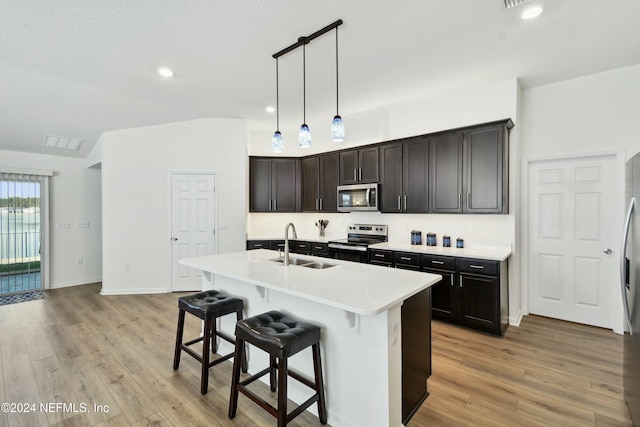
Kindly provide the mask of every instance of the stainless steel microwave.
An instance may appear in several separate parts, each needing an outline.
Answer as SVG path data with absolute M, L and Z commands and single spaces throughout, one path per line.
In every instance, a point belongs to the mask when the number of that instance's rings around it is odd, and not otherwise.
M 361 211 L 379 211 L 378 192 L 378 183 L 373 184 L 366 184 L 344 185 L 337 187 L 337 199 L 338 211 L 342 212 Z

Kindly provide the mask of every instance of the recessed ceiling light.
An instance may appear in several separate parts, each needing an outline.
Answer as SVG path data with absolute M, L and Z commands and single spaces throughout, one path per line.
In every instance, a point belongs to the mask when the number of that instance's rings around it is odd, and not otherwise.
M 162 76 L 162 77 L 169 78 L 174 76 L 174 71 L 169 68 L 165 67 L 161 67 L 157 69 L 158 74 Z
M 530 7 L 526 9 L 522 12 L 521 17 L 522 19 L 527 20 L 533 19 L 537 17 L 543 12 L 543 8 L 540 6 L 536 5 Z
M 277 109 L 273 106 L 270 105 L 265 107 L 265 111 L 268 113 L 274 113 L 276 110 Z

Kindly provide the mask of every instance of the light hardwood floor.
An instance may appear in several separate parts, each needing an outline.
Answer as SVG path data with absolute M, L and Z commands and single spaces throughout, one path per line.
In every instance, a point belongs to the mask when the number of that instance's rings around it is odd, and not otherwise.
M 211 369 L 209 393 L 203 397 L 199 392 L 199 364 L 184 353 L 179 371 L 171 370 L 177 315 L 177 294 L 114 296 L 99 296 L 100 284 L 94 284 L 49 291 L 46 299 L 0 307 L 0 403 L 28 404 L 34 412 L 0 413 L 0 426 L 104 426 L 108 425 L 165 426 L 275 426 L 275 419 L 241 396 L 237 418 L 227 419 L 227 409 L 231 363 L 224 363 Z M 631 426 L 631 421 L 622 398 L 621 369 L 622 338 L 609 331 L 529 315 L 519 328 L 511 327 L 502 339 L 437 322 L 433 323 L 433 374 L 428 383 L 431 394 L 410 422 L 409 427 L 434 426 L 515 426 Z M 185 337 L 196 336 L 201 326 L 192 316 L 186 316 Z M 291 426 L 320 426 L 315 416 L 304 413 Z M 267 387 L 255 384 L 265 396 L 269 395 Z M 48 411 L 41 410 L 40 403 L 48 405 Z

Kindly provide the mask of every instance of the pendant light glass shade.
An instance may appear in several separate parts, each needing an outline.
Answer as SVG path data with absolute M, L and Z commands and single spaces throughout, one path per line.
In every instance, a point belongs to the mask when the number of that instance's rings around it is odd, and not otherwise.
M 306 44 L 303 44 L 303 124 L 301 125 L 298 140 L 300 148 L 309 148 L 311 144 L 311 136 L 309 128 L 306 122 L 306 48 L 305 50 Z
M 275 153 L 279 153 L 283 152 L 284 146 L 284 142 L 280 131 L 279 130 L 279 85 L 278 62 L 278 58 L 276 58 L 276 99 L 277 97 L 276 106 L 277 128 L 272 139 L 272 151 Z
M 331 126 L 331 138 L 333 142 L 343 142 L 345 138 L 345 129 L 343 121 L 341 117 L 338 112 L 339 87 L 338 68 L 338 27 L 335 28 L 336 34 L 336 50 L 335 48 L 336 56 L 336 114 L 333 119 Z
M 345 131 L 344 124 L 342 118 L 337 114 L 333 119 L 331 126 L 331 137 L 333 142 L 343 142 L 345 138 Z
M 283 152 L 284 146 L 284 142 L 281 134 L 280 131 L 276 131 L 274 134 L 272 141 L 272 149 L 274 153 L 279 153 Z
M 298 140 L 300 149 L 301 148 L 309 148 L 311 144 L 311 136 L 309 128 L 306 124 L 302 124 L 300 130 Z

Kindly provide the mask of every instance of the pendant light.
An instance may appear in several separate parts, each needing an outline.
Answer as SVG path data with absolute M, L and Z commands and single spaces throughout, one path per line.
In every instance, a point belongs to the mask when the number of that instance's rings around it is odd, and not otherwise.
M 335 48 L 336 56 L 336 114 L 333 119 L 331 126 L 331 137 L 333 142 L 343 142 L 345 138 L 345 130 L 343 121 L 338 111 L 339 99 L 339 89 L 338 66 L 338 29 L 337 25 L 335 29 L 336 39 L 336 50 Z
M 300 148 L 309 148 L 311 144 L 311 136 L 309 128 L 306 122 L 306 40 L 303 46 L 303 124 L 301 125 L 298 140 Z
M 277 127 L 272 140 L 272 149 L 274 153 L 279 153 L 283 152 L 284 142 L 281 134 L 279 130 L 279 83 L 278 62 L 278 58 L 274 58 L 276 59 L 276 107 Z

